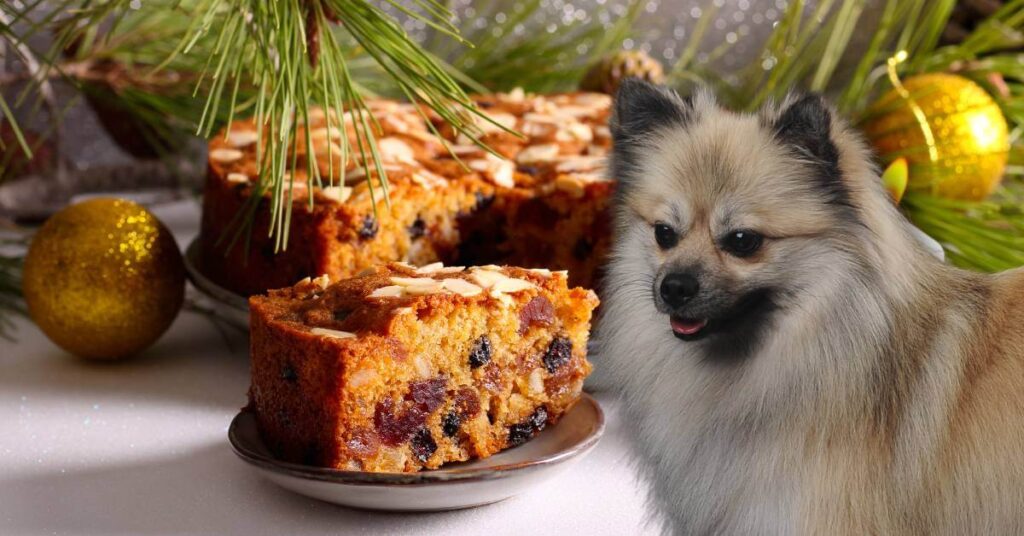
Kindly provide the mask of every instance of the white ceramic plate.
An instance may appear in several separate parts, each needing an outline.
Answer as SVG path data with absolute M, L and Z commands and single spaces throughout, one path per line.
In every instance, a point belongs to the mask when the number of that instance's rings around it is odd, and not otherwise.
M 528 443 L 482 460 L 447 465 L 440 469 L 415 473 L 377 473 L 344 471 L 285 462 L 275 459 L 259 437 L 254 414 L 245 410 L 235 417 L 230 426 L 228 436 L 235 453 L 267 479 L 293 492 L 340 505 L 364 509 L 394 511 L 440 511 L 476 507 L 504 500 L 555 476 L 570 467 L 573 462 L 592 450 L 604 431 L 604 415 L 597 401 L 585 393 L 581 399 L 556 425 L 548 427 Z
M 220 317 L 247 330 L 249 326 L 249 314 L 248 301 L 245 297 L 226 289 L 211 281 L 198 269 L 201 265 L 199 257 L 200 251 L 198 237 L 187 246 L 184 256 L 184 263 L 188 277 L 198 291 L 206 298 L 209 305 Z

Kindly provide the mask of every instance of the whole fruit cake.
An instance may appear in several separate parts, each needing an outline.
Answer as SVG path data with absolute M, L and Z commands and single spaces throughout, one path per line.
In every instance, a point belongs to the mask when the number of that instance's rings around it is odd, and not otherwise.
M 341 160 L 343 136 L 353 148 L 357 142 L 351 114 L 314 109 L 300 130 L 293 156 L 297 170 L 279 194 L 291 200 L 291 221 L 287 249 L 279 252 L 270 234 L 270 211 L 266 209 L 271 193 L 263 193 L 258 206 L 248 202 L 261 193 L 256 152 L 260 137 L 252 120 L 236 121 L 210 142 L 208 179 L 205 188 L 200 242 L 202 270 L 216 283 L 247 296 L 290 285 L 304 277 L 326 274 L 335 280 L 384 262 L 483 264 L 495 263 L 569 270 L 575 284 L 591 287 L 609 242 L 607 207 L 615 184 L 604 177 L 604 158 L 611 141 L 608 128 L 611 98 L 597 92 L 538 96 L 515 92 L 477 97 L 476 102 L 494 122 L 478 120 L 475 129 L 481 140 L 505 158 L 492 155 L 459 134 L 426 107 L 386 100 L 368 101 L 377 123 L 376 137 L 387 180 L 390 206 L 385 202 L 379 179 L 371 165 L 370 178 L 377 187 L 371 191 L 358 151 L 351 151 L 346 162 Z M 229 247 L 240 210 L 256 206 L 248 248 L 239 241 Z M 326 187 L 308 189 L 305 169 L 312 158 Z M 307 135 L 313 152 L 307 152 Z
M 585 356 L 591 316 L 599 301 L 592 291 L 568 286 L 565 272 L 497 266 L 445 267 L 439 263 L 418 268 L 399 262 L 372 269 L 366 274 L 332 284 L 326 275 L 250 299 L 252 378 L 249 407 L 255 412 L 261 435 L 277 456 L 290 461 L 349 470 L 401 472 L 440 467 L 443 463 L 485 457 L 528 440 L 545 426 L 554 423 L 577 401 L 591 367 Z

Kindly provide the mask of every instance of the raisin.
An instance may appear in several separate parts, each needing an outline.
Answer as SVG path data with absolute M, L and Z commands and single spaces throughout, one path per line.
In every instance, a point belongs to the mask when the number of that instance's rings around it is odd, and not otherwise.
M 285 364 L 281 371 L 281 379 L 290 382 L 296 382 L 298 379 L 298 374 L 294 369 L 291 364 Z
M 492 348 L 490 340 L 486 335 L 483 335 L 475 341 L 469 353 L 469 366 L 474 369 L 484 365 L 490 361 L 492 352 Z
M 379 226 L 377 220 L 373 215 L 369 214 L 364 217 L 361 228 L 359 229 L 358 234 L 361 239 L 369 239 L 374 237 L 378 234 Z
M 353 313 L 353 309 L 348 308 L 340 308 L 334 310 L 332 314 L 333 320 L 340 322 L 345 320 Z
M 454 407 L 457 411 L 460 418 L 471 418 L 478 414 L 480 410 L 480 402 L 475 390 L 469 387 L 464 387 L 452 395 L 453 403 Z
M 521 173 L 528 174 L 532 176 L 536 176 L 540 173 L 540 169 L 536 166 L 530 165 L 519 165 L 516 170 Z
M 532 325 L 539 324 L 549 326 L 554 318 L 555 311 L 554 307 L 548 299 L 543 296 L 537 296 L 525 305 L 519 314 L 520 322 L 519 333 L 524 334 Z
M 412 239 L 422 238 L 426 233 L 426 223 L 421 217 L 417 217 L 413 222 L 407 229 L 409 234 Z
M 508 443 L 509 447 L 521 445 L 533 437 L 546 426 L 548 415 L 545 406 L 539 406 L 527 419 L 522 422 L 509 427 Z
M 415 407 L 429 414 L 438 408 L 444 401 L 446 392 L 445 389 L 447 382 L 447 377 L 441 376 L 436 378 L 414 382 L 410 382 L 409 391 L 405 396 L 405 400 L 414 402 Z
M 395 402 L 388 398 L 379 401 L 375 407 L 374 422 L 381 441 L 386 444 L 394 446 L 409 440 L 417 430 L 423 427 L 429 415 L 439 408 L 445 400 L 447 378 L 442 377 L 410 383 L 410 387 L 403 400 L 404 411 L 396 407 Z
M 572 254 L 574 258 L 580 261 L 587 260 L 593 252 L 594 246 L 592 242 L 585 238 L 580 238 L 574 245 Z
M 493 203 L 496 198 L 492 195 L 487 195 L 480 191 L 474 193 L 476 204 L 473 210 L 478 211 L 484 210 L 490 207 Z
M 572 355 L 572 341 L 567 338 L 562 336 L 558 336 L 553 339 L 543 357 L 543 362 L 545 367 L 548 372 L 554 372 L 569 361 Z
M 410 444 L 413 455 L 421 462 L 425 463 L 436 450 L 437 446 L 435 441 L 427 428 L 422 428 L 410 439 Z
M 461 423 L 461 417 L 457 411 L 451 411 L 442 419 L 442 430 L 446 437 L 455 437 L 458 433 Z

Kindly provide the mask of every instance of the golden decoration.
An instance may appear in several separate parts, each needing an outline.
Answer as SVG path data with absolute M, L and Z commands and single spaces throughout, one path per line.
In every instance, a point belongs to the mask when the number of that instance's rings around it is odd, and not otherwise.
M 661 63 L 643 51 L 637 50 L 624 50 L 607 56 L 589 68 L 580 84 L 580 90 L 602 92 L 610 95 L 614 95 L 623 79 L 630 77 L 639 78 L 655 84 L 664 84 L 665 80 L 664 68 Z
M 1004 173 L 1010 145 L 1006 120 L 997 104 L 986 91 L 973 81 L 957 75 L 942 73 L 925 74 L 911 77 L 901 83 L 895 75 L 895 65 L 905 57 L 899 55 L 890 61 L 889 67 L 895 88 L 871 106 L 862 121 L 862 129 L 886 166 L 903 156 L 909 163 L 909 189 L 948 198 L 966 200 L 981 200 L 990 195 L 1000 183 Z
M 85 358 L 104 359 L 123 358 L 147 348 L 167 329 L 181 308 L 184 296 L 184 269 L 181 255 L 173 237 L 154 215 L 138 204 L 121 199 L 93 199 L 66 208 L 50 217 L 34 237 L 25 260 L 23 274 L 23 291 L 31 318 L 50 339 L 68 352 Z

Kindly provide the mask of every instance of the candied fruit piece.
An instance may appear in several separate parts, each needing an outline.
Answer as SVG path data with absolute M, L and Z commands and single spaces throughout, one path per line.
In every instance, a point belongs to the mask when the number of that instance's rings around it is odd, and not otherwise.
M 551 302 L 545 296 L 540 295 L 535 297 L 523 307 L 519 314 L 520 322 L 519 333 L 524 334 L 531 326 L 536 325 L 550 326 L 555 316 L 555 309 Z
M 486 335 L 481 335 L 474 343 L 469 353 L 469 364 L 471 368 L 477 368 L 486 364 L 491 360 L 492 348 L 490 340 Z
M 436 450 L 437 446 L 435 441 L 427 428 L 422 428 L 414 435 L 410 441 L 410 445 L 413 455 L 421 462 L 425 463 Z
M 558 336 L 553 339 L 543 357 L 543 362 L 545 367 L 548 372 L 554 372 L 570 360 L 572 353 L 572 341 L 563 336 Z

